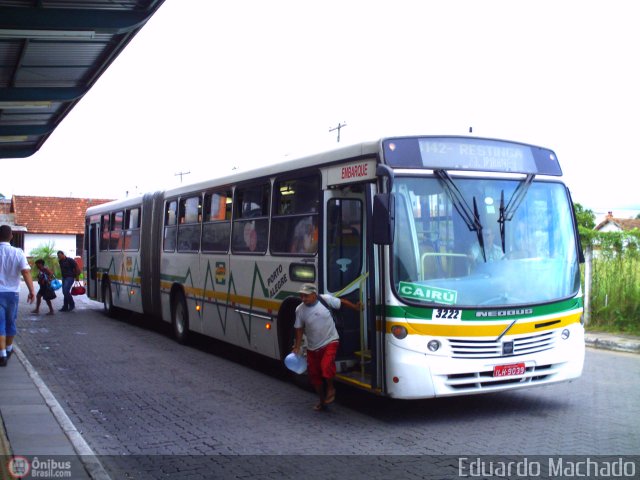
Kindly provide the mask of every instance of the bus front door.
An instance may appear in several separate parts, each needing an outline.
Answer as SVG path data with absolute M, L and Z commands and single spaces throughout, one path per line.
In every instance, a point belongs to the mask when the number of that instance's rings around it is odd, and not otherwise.
M 324 265 L 323 290 L 339 298 L 345 298 L 354 303 L 360 302 L 363 306 L 362 311 L 358 312 L 344 307 L 338 312 L 337 326 L 340 337 L 340 346 L 336 359 L 339 380 L 372 390 L 377 385 L 376 376 L 375 360 L 372 356 L 370 342 L 375 342 L 375 328 L 369 328 L 372 322 L 368 321 L 369 271 L 367 252 L 366 223 L 366 213 L 367 205 L 365 193 L 367 189 L 363 183 L 325 191 Z

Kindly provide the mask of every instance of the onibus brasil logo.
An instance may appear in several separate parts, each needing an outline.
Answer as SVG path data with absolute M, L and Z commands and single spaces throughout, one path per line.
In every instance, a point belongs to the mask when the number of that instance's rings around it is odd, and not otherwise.
M 22 456 L 14 456 L 8 462 L 7 467 L 9 475 L 15 479 L 21 479 L 26 477 L 31 473 L 33 477 L 44 478 L 71 478 L 71 461 L 59 461 L 51 458 L 44 460 L 34 457 L 31 461 L 27 458 Z

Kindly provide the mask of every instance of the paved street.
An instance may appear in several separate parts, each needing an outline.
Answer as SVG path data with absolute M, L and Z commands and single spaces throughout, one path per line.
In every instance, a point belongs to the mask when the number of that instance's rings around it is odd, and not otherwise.
M 151 328 L 139 317 L 127 320 L 109 318 L 102 314 L 100 304 L 81 298 L 74 313 L 34 316 L 22 305 L 18 344 L 84 438 L 114 478 L 121 478 L 125 471 L 130 478 L 163 478 L 180 474 L 190 478 L 210 478 L 206 472 L 221 472 L 240 461 L 247 472 L 264 471 L 264 478 L 300 476 L 300 463 L 326 465 L 322 456 L 301 459 L 293 455 L 355 455 L 359 457 L 332 457 L 333 467 L 355 472 L 373 468 L 379 474 L 394 472 L 412 477 L 411 456 L 394 461 L 392 455 L 632 455 L 640 452 L 640 355 L 588 349 L 584 376 L 576 382 L 509 393 L 419 401 L 397 401 L 376 397 L 345 386 L 339 386 L 337 403 L 326 413 L 313 412 L 314 394 L 294 384 L 279 363 L 206 339 L 199 339 L 194 346 L 184 347 L 171 340 L 167 328 Z M 265 459 L 264 454 L 291 456 Z M 240 454 L 252 457 L 227 457 Z

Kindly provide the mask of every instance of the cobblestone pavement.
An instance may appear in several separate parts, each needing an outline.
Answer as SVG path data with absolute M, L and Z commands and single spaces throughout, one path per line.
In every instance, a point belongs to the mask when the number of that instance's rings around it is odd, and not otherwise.
M 139 316 L 127 321 L 104 317 L 100 304 L 81 298 L 76 311 L 51 317 L 20 312 L 18 344 L 113 478 L 133 478 L 221 478 L 233 468 L 239 478 L 295 478 L 315 464 L 319 476 L 339 478 L 380 478 L 384 477 L 425 478 L 436 467 L 450 468 L 454 459 L 437 455 L 636 455 L 640 448 L 640 355 L 588 350 L 584 375 L 576 382 L 507 393 L 418 401 L 397 401 L 376 397 L 342 385 L 338 387 L 338 399 L 327 413 L 312 412 L 315 396 L 310 390 L 295 385 L 279 363 L 204 338 L 193 347 L 180 346 L 169 337 L 166 328 L 149 328 Z

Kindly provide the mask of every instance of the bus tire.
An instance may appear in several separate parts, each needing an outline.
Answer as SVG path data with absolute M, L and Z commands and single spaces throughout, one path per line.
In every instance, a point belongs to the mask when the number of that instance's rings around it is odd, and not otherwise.
M 177 293 L 174 298 L 171 309 L 172 315 L 172 324 L 174 337 L 178 343 L 183 344 L 188 343 L 189 337 L 189 318 L 186 300 L 183 293 Z
M 113 297 L 112 293 L 111 286 L 109 279 L 107 278 L 103 283 L 102 289 L 103 309 L 106 315 L 112 318 L 116 317 L 116 310 L 113 304 Z

